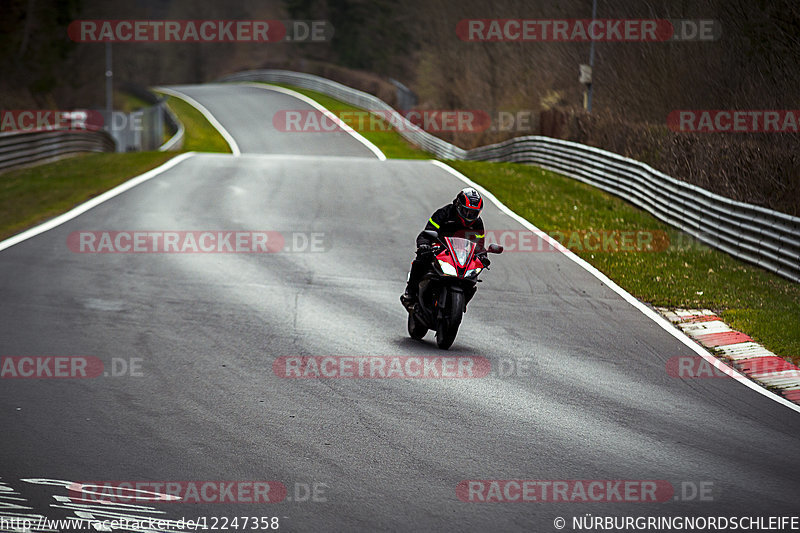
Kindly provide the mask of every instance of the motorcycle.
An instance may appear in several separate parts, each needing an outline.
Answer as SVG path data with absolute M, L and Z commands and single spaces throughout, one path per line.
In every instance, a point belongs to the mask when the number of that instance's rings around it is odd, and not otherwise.
M 440 237 L 436 231 L 426 230 L 425 234 L 435 241 L 433 248 L 433 258 L 431 268 L 423 277 L 419 286 L 417 301 L 406 307 L 408 311 L 408 332 L 411 337 L 418 340 L 423 338 L 429 329 L 435 331 L 437 346 L 441 349 L 448 349 L 454 342 L 467 304 L 477 290 L 478 275 L 486 268 L 476 253 L 476 244 L 470 240 L 458 237 Z M 485 252 L 499 254 L 504 250 L 502 246 L 492 243 Z

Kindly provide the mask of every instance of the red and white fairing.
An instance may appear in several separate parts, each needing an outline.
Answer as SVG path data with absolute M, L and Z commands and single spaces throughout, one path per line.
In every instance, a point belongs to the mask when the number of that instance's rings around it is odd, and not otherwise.
M 475 243 L 467 239 L 456 237 L 443 237 L 444 245 L 436 255 L 439 267 L 444 275 L 462 278 L 475 276 L 483 269 L 483 265 L 475 255 L 476 245 Z

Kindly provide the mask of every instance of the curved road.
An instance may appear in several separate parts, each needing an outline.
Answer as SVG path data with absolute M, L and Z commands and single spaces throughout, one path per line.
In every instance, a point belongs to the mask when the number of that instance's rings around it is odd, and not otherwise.
M 150 515 L 174 519 L 204 516 L 278 516 L 285 531 L 554 531 L 553 519 L 564 516 L 570 532 L 572 516 L 732 516 L 796 514 L 800 482 L 800 415 L 731 379 L 675 379 L 665 372 L 668 358 L 694 353 L 583 269 L 560 253 L 509 253 L 496 257 L 469 309 L 449 356 L 483 357 L 492 362 L 492 375 L 478 379 L 284 379 L 273 373 L 273 362 L 281 356 L 443 356 L 431 338 L 415 343 L 405 333 L 406 314 L 399 302 L 415 238 L 431 211 L 450 200 L 463 183 L 429 161 L 379 160 L 348 133 L 292 134 L 274 131 L 270 117 L 278 109 L 304 109 L 309 106 L 288 96 L 254 88 L 216 85 L 175 88 L 200 101 L 236 139 L 244 155 L 198 154 L 56 228 L 0 252 L 0 356 L 92 356 L 103 360 L 106 371 L 123 361 L 139 365 L 134 375 L 88 379 L 0 379 L 1 485 L 13 488 L 25 513 L 41 513 L 53 518 L 76 515 L 63 500 L 66 488 L 29 480 L 128 481 L 279 480 L 289 489 L 288 499 L 278 503 L 151 503 Z M 287 236 L 317 234 L 322 250 L 256 254 L 96 254 L 71 252 L 66 240 L 73 231 L 272 230 Z M 676 493 L 665 502 L 580 502 L 474 503 L 460 501 L 455 490 L 461 480 L 664 480 Z M 483 215 L 488 228 L 523 229 L 491 203 Z M 317 501 L 295 501 L 317 483 Z M 111 514 L 134 513 L 130 508 L 105 506 Z M 498 369 L 517 369 L 506 377 Z

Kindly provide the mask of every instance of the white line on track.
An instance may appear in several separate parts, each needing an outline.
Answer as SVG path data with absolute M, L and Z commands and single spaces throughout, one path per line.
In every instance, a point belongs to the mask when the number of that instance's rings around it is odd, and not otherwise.
M 171 159 L 160 166 L 131 179 L 114 188 L 107 191 L 75 207 L 69 211 L 50 220 L 20 233 L 0 242 L 0 251 L 54 228 L 76 217 L 114 197 L 132 188 L 153 178 L 166 171 L 196 154 L 196 152 L 186 152 Z
M 559 249 L 564 255 L 583 268 L 658 325 L 718 369 L 731 375 L 741 374 L 742 379 L 736 380 L 755 391 L 795 411 L 800 413 L 800 406 L 761 387 L 736 370 L 710 354 L 667 320 L 623 289 L 603 273 L 568 249 L 564 248 L 560 243 L 536 227 L 530 222 L 514 212 L 497 199 L 494 195 L 459 172 L 445 163 L 434 160 L 429 160 L 432 164 L 446 171 L 468 185 L 480 191 L 483 196 L 493 203 L 504 213 L 517 221 L 527 229 L 538 234 L 550 244 Z
M 153 87 L 154 91 L 162 92 L 183 100 L 197 109 L 220 133 L 229 145 L 234 156 L 240 156 L 241 152 L 238 145 L 233 137 L 212 114 L 209 110 L 196 100 L 189 96 L 176 90 L 163 87 Z
M 261 89 L 273 91 L 288 95 L 298 99 L 320 111 L 333 122 L 372 152 L 381 162 L 387 159 L 385 155 L 378 147 L 369 141 L 329 110 L 314 100 L 302 94 L 292 90 L 277 86 L 260 83 L 250 82 L 239 82 L 231 85 L 247 86 L 254 87 Z

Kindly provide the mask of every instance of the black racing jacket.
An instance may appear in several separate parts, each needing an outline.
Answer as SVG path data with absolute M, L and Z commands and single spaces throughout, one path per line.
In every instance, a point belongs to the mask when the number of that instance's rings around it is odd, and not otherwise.
M 455 206 L 451 203 L 435 211 L 428 221 L 423 231 L 418 236 L 416 241 L 418 246 L 422 244 L 427 244 L 431 245 L 434 241 L 424 234 L 424 230 L 432 230 L 438 232 L 441 237 L 461 237 L 475 242 L 477 245 L 476 253 L 480 253 L 485 251 L 484 247 L 485 235 L 483 220 L 479 217 L 469 226 L 465 225 L 457 213 Z

